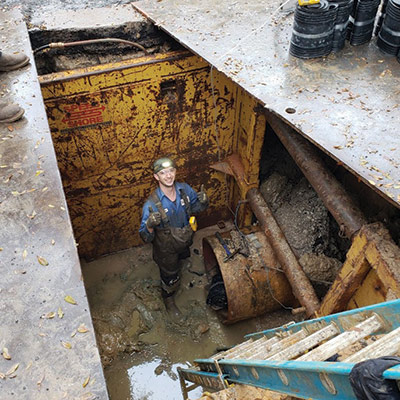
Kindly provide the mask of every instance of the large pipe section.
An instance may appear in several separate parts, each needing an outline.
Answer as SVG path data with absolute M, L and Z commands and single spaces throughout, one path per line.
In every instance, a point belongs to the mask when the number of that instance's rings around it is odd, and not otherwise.
M 319 307 L 319 301 L 311 284 L 297 260 L 285 237 L 266 202 L 260 192 L 256 187 L 248 191 L 247 196 L 248 201 L 251 208 L 258 220 L 262 229 L 267 237 L 292 288 L 293 293 L 300 303 L 306 310 L 307 317 L 314 316 Z
M 362 213 L 345 190 L 330 171 L 329 171 L 316 152 L 312 145 L 292 128 L 287 125 L 276 116 L 269 114 L 267 120 L 270 125 L 282 143 L 317 193 L 327 208 L 338 223 L 341 229 L 348 238 L 351 239 L 367 221 Z

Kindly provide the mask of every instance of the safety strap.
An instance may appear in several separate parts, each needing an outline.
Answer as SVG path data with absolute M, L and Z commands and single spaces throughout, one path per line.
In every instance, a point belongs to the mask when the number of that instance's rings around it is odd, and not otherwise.
M 190 219 L 191 213 L 191 209 L 190 200 L 186 193 L 185 192 L 183 188 L 180 188 L 179 191 L 182 201 L 183 199 L 185 209 L 187 216 L 188 219 Z
M 168 227 L 169 225 L 169 219 L 162 205 L 158 195 L 157 195 L 156 191 L 154 191 L 151 196 L 151 199 L 154 203 L 157 209 L 161 216 L 161 217 L 164 227 Z

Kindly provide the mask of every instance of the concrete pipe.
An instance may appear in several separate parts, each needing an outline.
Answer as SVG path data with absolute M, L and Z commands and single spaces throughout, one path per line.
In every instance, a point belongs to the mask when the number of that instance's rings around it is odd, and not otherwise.
M 215 274 L 221 273 L 226 292 L 227 308 L 217 311 L 219 317 L 223 323 L 228 324 L 264 314 L 282 308 L 283 306 L 292 307 L 298 304 L 294 297 L 289 283 L 279 264 L 273 251 L 263 232 L 258 231 L 245 236 L 250 247 L 248 258 L 239 253 L 225 262 L 227 255 L 226 251 L 215 235 L 203 238 L 203 252 L 205 267 L 210 283 Z M 221 234 L 229 245 L 230 232 Z M 229 250 L 234 251 L 231 245 Z

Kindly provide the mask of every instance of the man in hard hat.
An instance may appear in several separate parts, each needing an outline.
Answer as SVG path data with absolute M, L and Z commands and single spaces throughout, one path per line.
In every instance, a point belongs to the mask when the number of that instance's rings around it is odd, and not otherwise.
M 160 271 L 162 295 L 166 308 L 173 316 L 178 317 L 181 313 L 176 306 L 173 297 L 179 286 L 180 280 L 181 260 L 190 257 L 190 248 L 194 232 L 189 222 L 190 217 L 206 209 L 208 205 L 208 198 L 203 186 L 198 194 L 188 184 L 175 182 L 176 168 L 174 161 L 169 158 L 160 158 L 154 162 L 153 167 L 154 177 L 158 184 L 158 188 L 153 192 L 144 205 L 139 233 L 145 242 L 153 242 L 153 258 L 157 264 Z

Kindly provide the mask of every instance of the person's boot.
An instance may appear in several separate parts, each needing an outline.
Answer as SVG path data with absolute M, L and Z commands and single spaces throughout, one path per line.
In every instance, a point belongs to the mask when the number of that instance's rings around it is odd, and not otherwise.
M 28 64 L 29 62 L 29 57 L 24 54 L 20 53 L 16 54 L 1 53 L 0 58 L 0 70 L 1 72 L 5 72 L 15 70 L 24 66 Z
M 18 120 L 22 117 L 24 113 L 24 109 L 17 105 L 4 102 L 0 102 L 0 123 L 8 123 L 13 122 Z
M 173 296 L 169 296 L 169 297 L 164 298 L 164 302 L 167 312 L 175 319 L 179 319 L 182 317 L 182 313 L 181 312 L 176 305 L 174 300 Z

